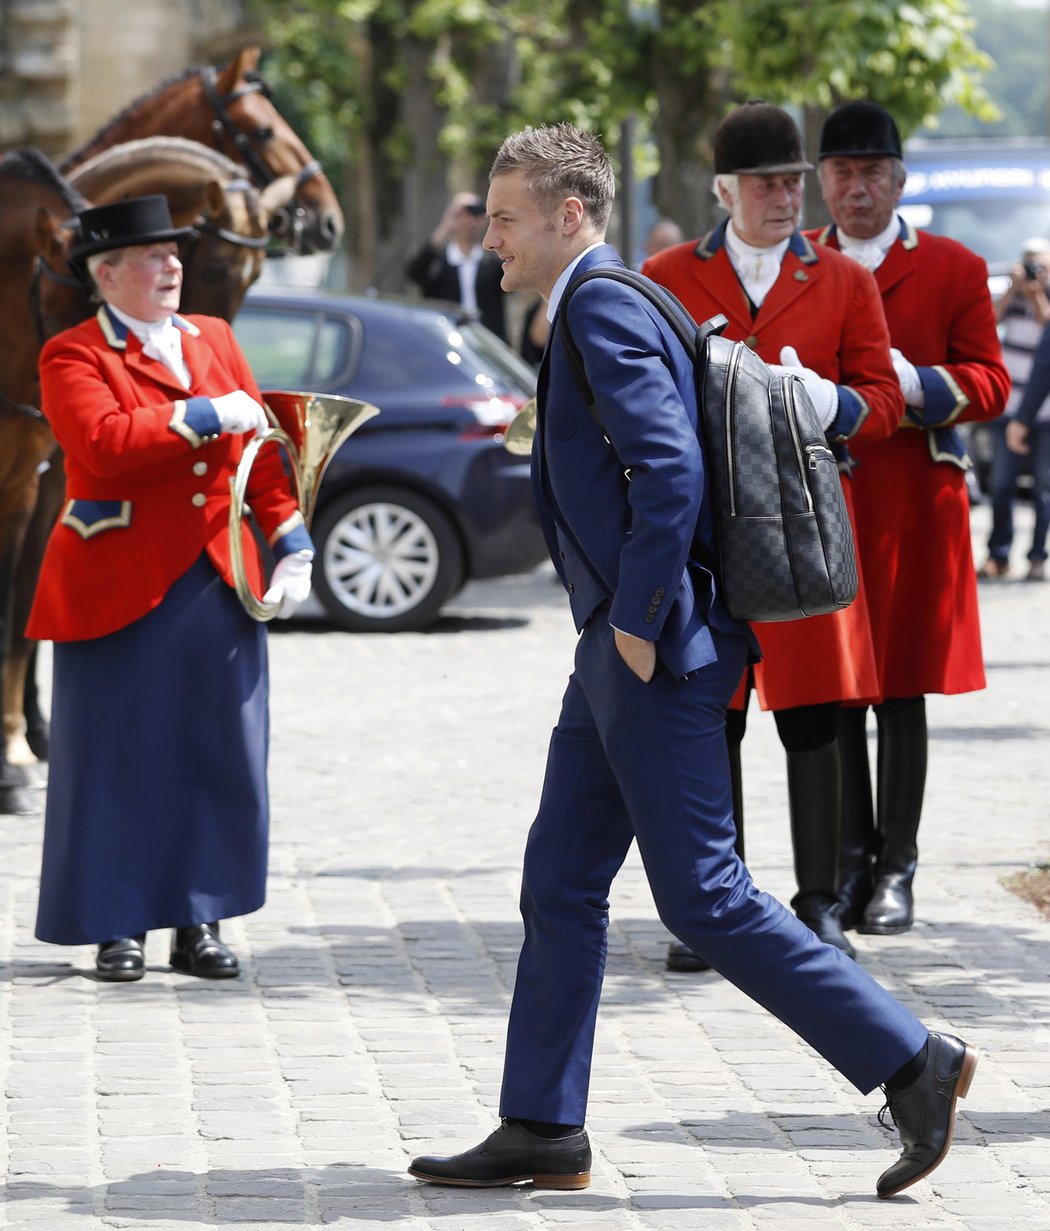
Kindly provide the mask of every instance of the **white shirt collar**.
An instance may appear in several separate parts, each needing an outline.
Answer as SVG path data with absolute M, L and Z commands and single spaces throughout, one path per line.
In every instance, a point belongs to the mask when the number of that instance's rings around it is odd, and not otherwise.
M 725 231 L 725 243 L 730 262 L 754 305 L 759 308 L 778 277 L 784 256 L 790 242 L 791 236 L 771 247 L 759 248 L 748 243 L 739 236 L 730 220 Z
M 133 317 L 108 303 L 107 308 L 136 335 L 142 344 L 144 354 L 162 363 L 187 389 L 191 384 L 191 375 L 183 353 L 181 331 L 170 316 L 156 322 L 146 322 Z
M 119 309 L 112 304 L 107 304 L 108 309 L 144 344 L 148 341 L 158 341 L 162 339 L 167 343 L 170 339 L 171 335 L 175 335 L 181 351 L 181 340 L 178 329 L 169 315 L 160 321 L 152 322 L 143 321 L 133 317 Z
M 470 251 L 465 253 L 458 243 L 451 241 L 446 246 L 445 256 L 448 263 L 455 267 L 465 264 L 476 264 L 480 262 L 484 254 L 484 248 L 479 244 L 474 246 Z
M 841 250 L 866 268 L 873 271 L 879 267 L 889 250 L 900 235 L 900 219 L 894 212 L 888 225 L 879 235 L 867 240 L 858 239 L 847 234 L 841 228 L 837 228 L 837 234 Z
M 548 302 L 546 314 L 548 322 L 553 323 L 562 297 L 578 264 L 586 254 L 607 242 L 603 239 L 593 243 L 572 259 L 559 276 L 554 285 Z

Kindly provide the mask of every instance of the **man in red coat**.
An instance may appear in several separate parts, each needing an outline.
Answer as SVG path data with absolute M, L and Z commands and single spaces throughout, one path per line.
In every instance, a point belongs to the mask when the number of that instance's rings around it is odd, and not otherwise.
M 820 186 L 834 224 L 811 235 L 824 248 L 838 249 L 875 274 L 893 343 L 893 363 L 908 410 L 897 432 L 874 448 L 862 439 L 855 446 L 854 490 L 859 552 L 867 589 L 881 700 L 875 707 L 878 730 L 877 829 L 873 817 L 863 706 L 843 713 L 844 823 L 841 886 L 844 925 L 872 935 L 906 932 L 913 920 L 912 882 L 917 862 L 917 835 L 925 787 L 927 740 L 924 694 L 981 690 L 985 685 L 964 471 L 970 464 L 955 423 L 993 419 L 1002 413 L 1009 390 L 982 259 L 953 240 L 915 230 L 895 213 L 906 177 L 899 133 L 891 116 L 874 102 L 854 101 L 831 112 L 823 128 L 819 156 Z
M 641 271 L 672 291 L 698 322 L 721 312 L 730 320 L 725 336 L 744 341 L 769 363 L 785 364 L 803 380 L 840 461 L 847 504 L 852 504 L 848 449 L 856 439 L 885 440 L 897 430 L 904 408 L 889 354 L 889 336 L 874 280 L 854 263 L 833 252 L 817 249 L 798 231 L 804 162 L 798 128 L 781 108 L 751 102 L 735 110 L 722 123 L 715 136 L 715 191 L 731 217 L 704 238 L 664 250 L 647 261 Z M 826 941 L 852 954 L 838 919 L 837 878 L 840 813 L 840 771 L 836 714 L 842 703 L 861 703 L 878 698 L 878 687 L 863 577 L 857 599 L 843 612 L 796 621 L 756 626 L 764 658 L 753 670 L 761 707 L 774 711 L 787 758 L 789 803 L 798 893 L 791 902 L 799 917 Z M 726 729 L 735 779 L 734 806 L 739 837 L 744 829 L 738 762 L 749 691 L 745 680 L 731 710 Z M 674 942 L 668 961 L 672 969 L 696 969 L 704 966 Z
M 200 978 L 237 976 L 238 959 L 219 936 L 220 919 L 257 910 L 265 896 L 268 819 L 266 775 L 268 687 L 264 627 L 248 617 L 233 589 L 229 545 L 230 480 L 242 456 L 245 436 L 266 426 L 259 389 L 226 321 L 177 315 L 182 275 L 175 241 L 186 231 L 173 228 L 165 197 L 152 195 L 85 210 L 73 257 L 86 263 L 102 303 L 95 317 L 50 339 L 41 354 L 42 408 L 66 456 L 67 502 L 49 540 L 27 634 L 55 641 L 51 755 L 36 937 L 56 944 L 97 944 L 96 974 L 102 980 L 126 982 L 143 977 L 146 933 L 172 928 L 171 967 Z M 313 547 L 275 450 L 263 450 L 248 482 L 248 501 L 277 558 L 270 594 L 285 613 L 308 595 Z M 250 582 L 261 584 L 258 548 L 246 527 L 241 536 Z

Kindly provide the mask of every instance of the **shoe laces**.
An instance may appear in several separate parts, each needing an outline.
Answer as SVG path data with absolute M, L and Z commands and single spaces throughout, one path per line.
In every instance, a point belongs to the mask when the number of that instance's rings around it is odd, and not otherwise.
M 888 1086 L 882 1086 L 882 1090 L 886 1100 L 878 1114 L 878 1122 L 884 1130 L 891 1132 L 897 1132 L 897 1121 L 893 1105 L 895 1092 Z M 891 1123 L 887 1123 L 887 1114 Z

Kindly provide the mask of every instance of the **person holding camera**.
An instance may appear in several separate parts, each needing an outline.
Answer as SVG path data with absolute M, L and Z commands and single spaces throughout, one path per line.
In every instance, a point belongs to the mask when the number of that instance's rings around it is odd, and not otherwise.
M 993 423 L 993 455 L 991 475 L 992 526 L 988 542 L 989 558 L 977 573 L 981 580 L 999 580 L 1008 574 L 1013 535 L 1013 508 L 1017 479 L 1023 464 L 1021 453 L 1010 446 L 1009 437 L 1032 373 L 1034 357 L 1050 318 L 1048 286 L 1050 279 L 1050 241 L 1036 237 L 1025 242 L 1020 262 L 1012 267 L 1010 284 L 994 306 L 1000 330 L 1003 358 L 1011 377 L 1011 388 L 1003 418 Z M 1035 519 L 1026 580 L 1044 580 L 1047 532 L 1050 527 L 1050 400 L 1044 399 L 1036 409 L 1025 452 L 1031 451 Z
M 439 223 L 426 242 L 406 264 L 405 273 L 409 280 L 419 287 L 425 297 L 459 303 L 467 310 L 477 313 L 482 324 L 502 339 L 507 340 L 503 295 L 499 285 L 502 274 L 500 261 L 482 248 L 481 243 L 486 227 L 485 204 L 475 193 L 459 192 L 448 204 Z

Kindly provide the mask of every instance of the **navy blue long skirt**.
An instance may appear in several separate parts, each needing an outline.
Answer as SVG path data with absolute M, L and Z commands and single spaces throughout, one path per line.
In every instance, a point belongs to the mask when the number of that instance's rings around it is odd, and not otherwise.
M 157 929 L 213 921 L 254 911 L 264 903 L 268 839 L 268 666 L 265 628 L 248 617 L 235 596 L 204 555 L 172 587 L 159 608 L 127 627 L 103 638 L 54 644 L 51 744 L 37 938 L 62 945 L 95 943 Z

